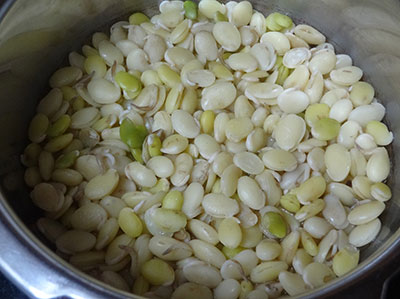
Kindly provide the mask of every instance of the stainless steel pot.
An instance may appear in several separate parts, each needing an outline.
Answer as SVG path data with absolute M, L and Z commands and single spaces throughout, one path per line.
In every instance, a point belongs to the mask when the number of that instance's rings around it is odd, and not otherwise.
M 34 113 L 37 101 L 45 94 L 47 81 L 51 73 L 62 64 L 69 51 L 79 48 L 92 33 L 107 27 L 117 20 L 128 16 L 130 12 L 139 10 L 151 15 L 158 7 L 158 1 L 106 0 L 4 0 L 0 7 L 0 180 L 0 239 L 3 243 L 0 247 L 0 268 L 5 274 L 30 296 L 41 298 L 69 297 L 74 298 L 125 298 L 129 295 L 98 282 L 74 269 L 54 254 L 35 231 L 34 224 L 38 212 L 30 202 L 27 190 L 23 187 L 22 168 L 19 163 L 19 156 L 26 142 L 26 132 L 29 121 Z M 378 98 L 387 106 L 386 120 L 396 136 L 391 150 L 392 156 L 392 173 L 389 180 L 393 193 L 393 197 L 382 217 L 383 227 L 377 239 L 362 251 L 362 262 L 358 268 L 349 274 L 305 295 L 307 297 L 325 297 L 351 285 L 369 275 L 382 264 L 390 262 L 391 257 L 400 249 L 399 189 L 400 185 L 399 168 L 396 164 L 400 157 L 400 97 L 400 17 L 400 2 L 395 0 L 271 0 L 267 1 L 251 1 L 255 8 L 265 13 L 276 10 L 286 12 L 297 21 L 304 21 L 322 31 L 336 47 L 337 51 L 351 55 L 355 64 L 364 70 L 365 78 L 375 86 Z

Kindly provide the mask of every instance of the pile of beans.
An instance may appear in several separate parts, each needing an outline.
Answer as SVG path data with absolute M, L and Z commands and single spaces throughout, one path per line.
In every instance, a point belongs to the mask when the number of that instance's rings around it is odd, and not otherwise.
M 49 80 L 51 90 L 39 103 L 28 132 L 30 142 L 21 158 L 26 167 L 25 182 L 32 189 L 31 199 L 45 214 L 37 223 L 40 230 L 56 247 L 59 255 L 81 270 L 119 289 L 152 298 L 275 298 L 285 294 L 296 295 L 317 287 L 354 269 L 359 261 L 359 249 L 374 240 L 382 227 L 379 218 L 392 194 L 385 182 L 390 172 L 390 162 L 386 146 L 392 142 L 393 135 L 382 121 L 386 110 L 374 97 L 374 89 L 369 83 L 361 81 L 363 74 L 348 55 L 336 54 L 334 48 L 319 31 L 306 24 L 295 25 L 289 17 L 275 12 L 265 17 L 247 1 L 222 3 L 213 0 L 201 0 L 198 6 L 193 2 L 165 1 L 160 4 L 160 13 L 150 19 L 142 13 L 133 13 L 128 20 L 112 25 L 109 35 L 99 32 L 92 34 L 92 45 L 83 45 L 81 54 L 73 51 L 69 56 L 70 65 L 57 70 Z

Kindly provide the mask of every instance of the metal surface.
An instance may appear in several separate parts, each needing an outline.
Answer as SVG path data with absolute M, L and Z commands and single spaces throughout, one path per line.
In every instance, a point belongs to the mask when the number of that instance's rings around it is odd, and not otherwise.
M 39 240 L 38 234 L 33 233 L 33 223 L 39 214 L 30 202 L 27 191 L 23 187 L 19 156 L 26 142 L 26 129 L 37 102 L 46 92 L 46 83 L 51 73 L 62 64 L 69 51 L 79 49 L 92 33 L 107 27 L 114 21 L 138 9 L 150 14 L 157 9 L 158 1 L 106 0 L 34 0 L 4 1 L 0 9 L 0 189 L 0 238 L 7 246 L 0 246 L 0 269 L 28 294 L 40 298 L 52 298 L 66 296 L 73 298 L 127 298 L 127 294 L 104 285 L 79 272 L 58 257 Z M 379 266 L 390 261 L 393 254 L 400 249 L 400 222 L 399 197 L 400 179 L 398 166 L 400 134 L 400 85 L 398 81 L 400 74 L 400 2 L 395 0 L 374 1 L 370 0 L 271 0 L 267 1 L 251 1 L 256 8 L 265 14 L 273 10 L 285 11 L 297 21 L 304 21 L 322 31 L 334 45 L 339 53 L 346 53 L 352 56 L 355 64 L 364 69 L 364 78 L 373 84 L 377 92 L 377 96 L 387 107 L 386 120 L 396 137 L 391 149 L 393 166 L 390 183 L 394 195 L 382 217 L 383 227 L 377 239 L 362 251 L 362 262 L 358 268 L 349 274 L 305 295 L 309 298 L 333 295 L 340 289 L 348 287 L 372 273 Z M 6 188 L 4 182 L 14 182 L 14 186 Z

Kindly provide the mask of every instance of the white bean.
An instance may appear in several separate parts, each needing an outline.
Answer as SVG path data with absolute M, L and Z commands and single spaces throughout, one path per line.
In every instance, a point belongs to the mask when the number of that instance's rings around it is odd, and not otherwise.
M 260 158 L 256 155 L 252 153 L 248 152 L 243 152 L 241 153 L 235 154 L 233 158 L 233 163 L 243 171 L 249 174 L 253 174 L 255 175 L 259 174 L 264 170 L 263 163 Z
M 385 208 L 385 204 L 379 201 L 375 200 L 370 202 L 357 206 L 352 210 L 350 212 L 348 216 L 348 219 L 351 224 L 357 225 L 361 225 L 369 222 L 373 220 L 378 217 L 383 212 Z
M 214 217 L 218 218 L 222 218 L 231 217 L 239 212 L 239 207 L 238 203 L 234 200 L 222 194 L 210 193 L 205 196 L 202 202 L 202 205 L 206 213 Z
M 199 240 L 192 240 L 188 243 L 192 248 L 195 256 L 201 260 L 215 267 L 220 268 L 225 261 L 226 259 L 222 252 L 214 246 L 206 242 Z M 219 275 L 219 270 L 218 273 Z
M 350 171 L 351 161 L 350 154 L 347 149 L 343 146 L 338 144 L 333 144 L 328 146 L 325 152 L 325 164 L 327 168 L 327 172 L 330 178 L 335 181 L 339 182 L 345 179 Z
M 265 202 L 266 200 L 265 195 L 255 180 L 247 176 L 243 176 L 238 180 L 237 191 L 238 195 L 241 201 L 246 205 L 252 209 L 259 210 L 265 206 Z
M 356 226 L 350 233 L 349 236 L 349 242 L 353 245 L 357 247 L 361 247 L 366 245 L 373 241 L 375 239 L 379 232 L 381 228 L 381 222 L 378 218 L 364 224 Z
M 213 32 L 214 37 L 219 44 L 227 51 L 236 51 L 240 46 L 241 42 L 241 38 L 239 30 L 232 23 L 226 22 L 219 22 L 214 25 Z
M 239 297 L 240 291 L 240 286 L 239 282 L 233 279 L 226 279 L 221 282 L 214 290 L 214 298 L 219 299 L 235 299 Z
M 390 162 L 388 154 L 386 149 L 382 147 L 376 150 L 369 159 L 366 168 L 367 175 L 370 180 L 374 182 L 379 182 L 383 181 L 388 177 L 390 170 Z
M 200 206 L 202 202 L 204 194 L 204 189 L 202 185 L 196 182 L 192 182 L 186 189 L 183 194 L 184 196 L 184 201 L 182 206 L 182 210 L 186 215 L 188 218 L 192 218 L 200 214 L 201 210 Z
M 184 276 L 188 281 L 203 285 L 210 288 L 214 288 L 218 286 L 222 279 L 220 274 L 218 270 L 214 267 L 204 264 L 193 264 L 195 265 L 190 265 L 183 268 L 183 272 Z
M 196 122 L 192 115 L 191 115 L 187 112 L 183 110 L 175 110 L 172 114 L 171 119 L 174 130 L 179 134 L 187 138 L 195 138 L 200 132 L 200 127 L 198 123 L 196 123 Z
M 279 147 L 284 150 L 289 151 L 293 150 L 300 142 L 303 138 L 306 131 L 306 125 L 304 119 L 294 114 L 288 114 L 280 119 L 275 128 L 273 132 L 273 136 L 275 136 L 276 141 Z
M 156 184 L 157 180 L 153 170 L 149 169 L 138 162 L 132 162 L 126 166 L 125 171 L 127 177 L 132 180 L 137 184 L 144 187 L 152 187 Z

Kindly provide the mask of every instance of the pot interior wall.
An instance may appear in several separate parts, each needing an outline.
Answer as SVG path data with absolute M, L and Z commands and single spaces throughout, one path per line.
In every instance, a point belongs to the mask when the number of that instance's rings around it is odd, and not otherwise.
M 0 23 L 0 168 L 1 190 L 19 217 L 31 228 L 39 212 L 30 202 L 28 192 L 23 186 L 23 171 L 18 159 L 27 142 L 26 133 L 30 118 L 34 115 L 37 101 L 48 92 L 47 81 L 52 72 L 67 61 L 65 59 L 71 50 L 79 50 L 83 42 L 89 42 L 91 33 L 105 29 L 114 22 L 127 16 L 134 11 L 142 11 L 150 15 L 157 11 L 158 1 L 109 0 L 71 0 L 67 1 L 41 0 L 19 0 L 15 1 L 5 1 L 4 8 L 10 3 L 15 2 Z M 351 56 L 355 64 L 364 70 L 364 80 L 371 82 L 377 91 L 376 97 L 385 104 L 387 111 L 386 121 L 395 135 L 395 141 L 391 147 L 392 171 L 389 181 L 394 195 L 382 217 L 383 228 L 376 241 L 363 250 L 362 255 L 364 259 L 384 243 L 399 228 L 399 190 L 400 182 L 396 163 L 399 158 L 400 134 L 400 85 L 398 81 L 400 76 L 400 49 L 399 24 L 400 2 L 385 0 L 380 1 L 364 0 L 311 1 L 307 0 L 270 0 L 268 1 L 251 1 L 255 8 L 266 14 L 276 10 L 289 14 L 296 22 L 303 21 L 317 28 L 327 36 L 330 42 L 334 44 L 338 53 L 345 53 Z M 9 191 L 10 182 L 14 182 L 13 190 Z

